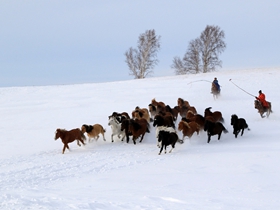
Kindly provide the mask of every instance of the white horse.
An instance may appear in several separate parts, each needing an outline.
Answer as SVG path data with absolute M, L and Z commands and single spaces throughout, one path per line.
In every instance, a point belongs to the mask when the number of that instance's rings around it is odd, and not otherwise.
M 114 116 L 110 116 L 109 119 L 108 125 L 110 125 L 112 130 L 111 138 L 112 142 L 114 142 L 113 137 L 113 136 L 117 135 L 118 137 L 119 139 L 120 137 L 122 142 L 125 136 L 125 130 L 121 131 L 121 124 Z

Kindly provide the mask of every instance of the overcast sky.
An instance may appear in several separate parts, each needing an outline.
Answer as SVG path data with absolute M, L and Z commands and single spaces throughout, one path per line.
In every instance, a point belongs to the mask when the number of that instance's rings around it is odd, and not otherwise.
M 0 5 L 0 86 L 48 85 L 82 83 L 105 82 L 134 79 L 129 74 L 129 70 L 125 61 L 124 53 L 131 47 L 136 48 L 139 35 L 150 29 L 155 29 L 157 35 L 161 36 L 161 48 L 158 54 L 159 63 L 154 69 L 153 77 L 170 75 L 174 75 L 174 70 L 170 67 L 175 56 L 183 57 L 190 41 L 198 37 L 208 24 L 218 26 L 225 32 L 225 40 L 227 47 L 220 57 L 223 63 L 219 71 L 230 69 L 273 67 L 280 67 L 280 1 L 274 0 L 257 1 L 253 0 L 240 0 L 230 1 L 218 0 L 206 1 L 198 0 L 194 1 L 180 0 L 167 1 L 129 0 L 105 1 L 85 0 L 81 1 L 63 0 L 36 1 L 26 0 L 20 1 L 14 0 L 1 0 Z

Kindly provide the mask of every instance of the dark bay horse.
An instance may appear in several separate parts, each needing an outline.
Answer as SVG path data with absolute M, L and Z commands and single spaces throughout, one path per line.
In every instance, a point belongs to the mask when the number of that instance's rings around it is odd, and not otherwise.
M 53 139 L 58 140 L 56 139 L 61 138 L 62 142 L 64 145 L 62 152 L 62 154 L 64 154 L 66 147 L 69 151 L 70 149 L 67 143 L 70 143 L 76 140 L 77 140 L 77 145 L 80 146 L 81 146 L 80 142 L 84 145 L 85 145 L 84 140 L 85 142 L 86 138 L 82 131 L 78 128 L 68 131 L 64 129 L 60 129 L 58 128 L 55 133 L 55 138 Z
M 154 127 L 159 126 L 164 126 L 171 127 L 175 128 L 175 125 L 173 116 L 168 115 L 164 116 L 163 116 L 159 114 L 155 116 L 153 124 Z
M 148 122 L 144 119 L 139 119 L 133 120 L 132 118 L 129 122 L 128 132 L 132 132 L 131 133 L 133 137 L 132 139 L 135 145 L 136 143 L 136 139 L 140 137 L 141 135 L 140 143 L 141 143 L 143 139 L 146 132 L 150 133 L 149 126 L 150 126 Z
M 267 117 L 269 117 L 270 113 L 272 113 L 271 104 L 271 102 L 267 102 L 269 106 L 268 108 L 264 108 L 259 100 L 256 100 L 254 101 L 255 109 L 258 109 L 258 111 L 263 119 L 265 116 L 263 116 L 263 115 L 265 112 Z
M 206 131 L 208 136 L 208 140 L 207 143 L 210 143 L 211 137 L 211 136 L 216 135 L 218 135 L 218 140 L 220 140 L 221 134 L 222 132 L 227 133 L 228 133 L 227 129 L 224 127 L 222 123 L 218 122 L 213 122 L 206 120 L 204 126 L 204 131 Z

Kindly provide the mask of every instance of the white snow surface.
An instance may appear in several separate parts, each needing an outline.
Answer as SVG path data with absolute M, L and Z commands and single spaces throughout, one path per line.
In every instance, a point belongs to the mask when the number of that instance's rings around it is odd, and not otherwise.
M 165 77 L 105 83 L 54 86 L 14 87 L 0 88 L 1 119 L 0 128 L 1 137 L 0 168 L 0 209 L 114 209 L 118 210 L 127 209 L 238 209 L 247 210 L 280 209 L 280 169 L 279 165 L 280 155 L 280 119 L 279 112 L 280 90 L 279 86 L 280 68 L 269 69 L 255 69 L 223 71 L 201 74 Z M 224 124 L 229 132 L 222 135 L 219 141 L 213 136 L 209 145 L 204 131 L 181 144 L 176 144 L 175 149 L 170 153 L 158 155 L 159 150 L 155 136 L 155 128 L 151 125 L 151 132 L 146 135 L 141 143 L 123 142 L 115 138 L 115 142 L 111 143 L 111 129 L 108 125 L 108 117 L 113 111 L 131 113 L 136 106 L 147 108 L 153 98 L 174 107 L 179 97 L 186 100 L 197 109 L 198 113 L 204 115 L 205 108 L 212 107 L 211 111 L 221 111 L 225 120 Z M 74 142 L 69 144 L 70 149 L 62 153 L 62 143 L 60 139 L 54 141 L 54 135 L 57 128 L 71 129 L 80 127 L 84 124 L 97 124 L 103 125 L 106 130 L 106 141 L 99 139 L 80 147 Z M 272 103 L 273 113 L 267 118 L 261 118 L 254 106 L 254 97 L 246 93 L 257 95 L 260 88 L 266 95 L 266 99 Z M 230 119 L 232 114 L 245 118 L 251 130 L 245 130 L 243 136 L 234 137 Z M 215 101 L 210 93 L 211 82 L 216 76 L 222 88 L 221 96 Z M 181 120 L 179 116 L 176 125 Z

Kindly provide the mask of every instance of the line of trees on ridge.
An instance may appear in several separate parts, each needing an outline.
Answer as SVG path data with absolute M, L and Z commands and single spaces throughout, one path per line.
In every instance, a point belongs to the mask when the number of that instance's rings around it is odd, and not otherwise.
M 219 58 L 219 55 L 226 49 L 226 44 L 224 40 L 225 36 L 224 31 L 217 26 L 211 26 L 207 25 L 198 38 L 190 41 L 186 52 L 182 59 L 178 56 L 174 57 L 171 67 L 174 71 L 176 75 L 189 74 L 204 73 L 212 71 L 215 71 L 217 67 L 222 67 L 222 62 Z M 134 76 L 135 79 L 139 79 L 146 78 L 148 75 L 153 73 L 153 68 L 158 64 L 157 53 L 160 49 L 160 36 L 157 36 L 155 31 L 154 29 L 148 30 L 144 33 L 139 35 L 137 48 L 130 47 L 125 53 L 126 60 L 125 61 L 128 66 L 130 75 Z

